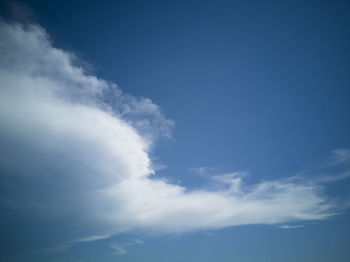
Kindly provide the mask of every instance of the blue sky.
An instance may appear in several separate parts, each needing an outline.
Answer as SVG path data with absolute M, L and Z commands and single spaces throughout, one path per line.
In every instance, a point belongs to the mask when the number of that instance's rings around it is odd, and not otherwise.
M 350 229 L 349 222 L 350 144 L 349 104 L 350 31 L 349 4 L 343 1 L 101 1 L 94 3 L 62 1 L 10 2 L 0 4 L 0 211 L 0 261 L 216 261 L 349 261 Z

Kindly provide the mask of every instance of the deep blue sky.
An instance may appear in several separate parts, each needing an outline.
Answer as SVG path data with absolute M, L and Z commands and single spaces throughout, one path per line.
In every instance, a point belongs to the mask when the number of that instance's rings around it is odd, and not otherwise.
M 196 188 L 206 180 L 188 170 L 194 167 L 210 167 L 217 172 L 250 171 L 248 180 L 252 182 L 289 177 L 307 169 L 313 170 L 305 175 L 310 176 L 329 158 L 331 150 L 350 147 L 350 73 L 350 4 L 345 1 L 59 1 L 24 1 L 33 11 L 32 19 L 48 31 L 55 46 L 73 52 L 90 64 L 92 70 L 97 76 L 115 82 L 125 93 L 149 98 L 162 109 L 166 116 L 175 121 L 172 138 L 159 141 L 152 153 L 156 162 L 169 166 L 158 173 L 191 188 Z M 87 244 L 56 256 L 64 261 L 246 261 L 350 261 L 350 232 L 349 211 L 329 220 L 314 223 L 308 222 L 305 227 L 286 230 L 270 226 L 242 226 L 214 231 L 212 235 L 201 233 L 192 233 L 179 236 L 141 236 L 145 244 L 130 246 L 126 255 L 113 257 L 102 244 Z M 331 192 L 348 192 L 348 183 L 332 185 Z M 11 17 L 10 13 L 1 3 L 2 17 Z

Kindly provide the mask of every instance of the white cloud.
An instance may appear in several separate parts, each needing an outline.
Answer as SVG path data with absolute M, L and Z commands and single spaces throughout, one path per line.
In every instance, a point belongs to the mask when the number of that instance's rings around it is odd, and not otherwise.
M 143 240 L 139 239 L 135 239 L 128 242 L 120 244 L 111 244 L 108 246 L 115 250 L 114 254 L 117 255 L 123 255 L 127 253 L 126 248 L 128 246 L 134 245 L 137 244 L 142 244 L 144 243 Z
M 204 189 L 192 190 L 152 177 L 154 173 L 149 153 L 158 136 L 169 136 L 173 122 L 166 119 L 157 105 L 144 98 L 135 98 L 124 94 L 113 84 L 86 73 L 82 68 L 77 66 L 73 55 L 53 47 L 43 29 L 36 25 L 7 24 L 0 22 L 0 104 L 1 174 L 0 208 L 15 210 L 29 217 L 40 218 L 52 224 L 50 233 L 58 235 L 56 226 L 67 228 L 67 238 L 78 242 L 91 241 L 123 231 L 138 229 L 170 233 L 212 229 L 237 225 L 256 224 L 276 224 L 297 221 L 326 219 L 336 213 L 336 204 L 323 195 L 321 186 L 309 181 L 286 179 L 262 182 L 254 185 L 245 185 L 243 173 L 234 173 L 213 177 L 219 187 L 214 190 Z M 118 254 L 125 253 L 124 246 L 113 245 Z M 94 235 L 89 238 L 79 238 L 83 235 Z
M 123 247 L 119 245 L 115 244 L 110 244 L 109 246 L 116 251 L 113 253 L 116 255 L 123 255 L 127 253 L 126 249 Z
M 209 167 L 193 167 L 188 169 L 189 171 L 197 174 L 202 175 L 206 173 L 210 170 L 212 169 Z
M 284 229 L 291 229 L 302 228 L 305 226 L 303 225 L 291 225 L 285 224 L 287 225 L 283 225 L 279 226 L 279 228 Z
M 244 177 L 248 176 L 249 173 L 247 172 L 232 172 L 234 173 L 230 173 L 219 175 L 213 176 L 212 179 L 222 185 L 228 185 L 229 187 L 229 191 L 236 193 L 238 193 L 242 192 L 242 186 Z
M 346 179 L 350 177 L 350 171 L 348 170 L 342 173 L 338 174 L 334 174 L 330 175 L 331 174 L 325 175 L 323 175 L 317 178 L 317 182 L 322 183 L 329 183 L 338 181 Z
M 75 245 L 82 244 L 80 243 L 90 242 L 108 239 L 109 237 L 110 239 L 111 235 L 100 235 L 98 236 L 92 236 L 81 238 L 76 239 L 67 241 L 65 243 L 56 245 L 46 248 L 37 250 L 36 253 L 63 253 L 67 251 L 73 247 Z
M 111 237 L 111 235 L 93 235 L 95 236 L 90 236 L 82 238 L 75 239 L 70 241 L 67 241 L 67 243 L 77 243 L 86 242 L 90 242 L 94 241 L 107 239 Z
M 347 149 L 343 148 L 341 149 L 337 149 L 332 151 L 333 155 L 332 161 L 333 159 L 333 164 L 337 165 L 338 164 L 350 164 L 350 149 Z
M 203 167 L 193 167 L 188 169 L 188 171 L 196 174 L 202 176 L 207 176 L 214 173 L 218 171 L 218 168 L 211 167 L 205 166 L 201 166 Z

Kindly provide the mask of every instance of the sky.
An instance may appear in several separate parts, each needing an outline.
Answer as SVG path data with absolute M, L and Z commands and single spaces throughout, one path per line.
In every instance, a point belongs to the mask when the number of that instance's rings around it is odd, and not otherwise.
M 46 1 L 0 1 L 0 262 L 37 261 L 53 262 L 166 261 L 173 262 L 200 261 L 206 262 L 297 261 L 350 261 L 350 108 L 350 5 L 345 1 Z

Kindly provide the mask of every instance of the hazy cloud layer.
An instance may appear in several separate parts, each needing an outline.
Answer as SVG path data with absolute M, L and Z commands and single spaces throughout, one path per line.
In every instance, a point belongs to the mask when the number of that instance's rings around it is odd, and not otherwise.
M 335 214 L 337 206 L 325 196 L 317 183 L 300 179 L 287 179 L 267 181 L 247 186 L 242 179 L 248 174 L 240 172 L 215 176 L 210 183 L 215 184 L 215 189 L 192 190 L 152 177 L 154 172 L 149 153 L 157 138 L 161 136 L 170 136 L 173 122 L 165 118 L 158 106 L 148 99 L 133 97 L 125 94 L 113 84 L 86 73 L 76 62 L 74 55 L 53 47 L 46 32 L 38 25 L 8 24 L 0 21 L 0 139 L 1 145 L 0 207 L 3 211 L 25 215 L 25 219 L 46 221 L 46 234 L 57 235 L 57 241 L 66 237 L 65 241 L 90 241 L 107 237 L 118 232 L 138 229 L 169 233 L 218 228 L 236 225 L 253 224 L 275 224 L 299 221 L 325 219 Z M 334 152 L 337 163 L 349 160 L 349 151 L 339 150 Z M 17 225 L 9 218 L 3 222 L 9 230 Z M 55 225 L 69 231 L 64 237 L 57 233 Z M 118 254 L 125 252 L 124 246 L 113 245 Z

